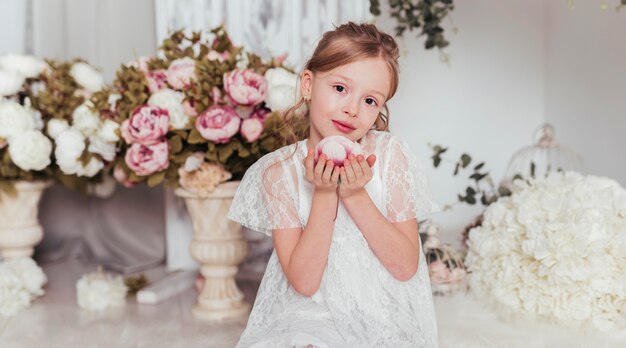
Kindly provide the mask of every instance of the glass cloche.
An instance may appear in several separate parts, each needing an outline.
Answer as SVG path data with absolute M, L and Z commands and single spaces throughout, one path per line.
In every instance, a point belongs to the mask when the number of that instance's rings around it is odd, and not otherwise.
M 523 177 L 533 177 L 537 178 L 546 176 L 550 171 L 575 171 L 581 173 L 585 173 L 585 168 L 581 156 L 568 147 L 556 143 L 554 126 L 546 122 L 535 133 L 541 132 L 539 140 L 535 144 L 523 148 L 515 153 L 509 162 L 501 183 L 502 186 L 508 187 L 517 174 Z

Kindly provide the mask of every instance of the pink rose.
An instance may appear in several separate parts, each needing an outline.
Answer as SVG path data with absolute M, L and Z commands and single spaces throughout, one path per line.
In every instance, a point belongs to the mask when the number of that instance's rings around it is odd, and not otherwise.
M 169 145 L 166 140 L 162 140 L 161 142 L 150 145 L 145 145 L 138 143 L 134 143 L 127 151 L 125 157 L 125 161 L 129 168 L 139 176 L 147 176 L 159 171 L 166 169 L 169 165 L 168 154 L 169 156 Z
M 202 137 L 208 140 L 218 143 L 227 143 L 231 137 L 238 132 L 241 121 L 236 112 L 231 108 L 220 106 L 213 106 L 197 117 L 195 125 Z
M 252 69 L 241 70 L 237 69 L 224 75 L 224 88 L 230 100 L 235 104 L 247 106 L 254 106 L 264 101 L 267 91 L 267 82 L 264 77 L 255 73 Z
M 315 160 L 316 162 L 321 154 L 325 154 L 329 160 L 332 160 L 336 166 L 342 166 L 344 160 L 348 158 L 348 156 L 352 154 L 356 156 L 363 153 L 360 144 L 340 135 L 334 135 L 323 138 L 317 145 L 315 152 Z
M 195 61 L 189 57 L 184 58 L 175 60 L 171 64 L 168 69 L 166 73 L 167 77 L 167 81 L 174 89 L 181 90 L 186 87 L 196 78 L 195 73 Z
M 184 99 L 182 106 L 183 106 L 183 110 L 186 115 L 190 117 L 195 117 L 197 116 L 197 112 L 195 108 L 195 101 L 192 99 L 186 99 L 185 101 Z
M 167 87 L 167 76 L 165 70 L 155 70 L 146 73 L 145 75 L 147 80 L 150 93 L 154 93 L 162 89 Z
M 267 108 L 263 107 L 258 107 L 260 108 L 255 109 L 250 116 L 250 118 L 257 118 L 264 122 L 271 113 L 271 110 Z
M 241 127 L 241 133 L 245 140 L 250 143 L 256 141 L 260 136 L 263 131 L 264 126 L 262 121 L 258 118 L 249 118 L 242 121 Z
M 428 267 L 431 281 L 435 284 L 440 284 L 445 282 L 449 280 L 450 274 L 448 269 L 445 264 L 441 261 L 434 261 L 430 263 L 429 262 Z
M 133 112 L 130 118 L 124 121 L 121 126 L 121 133 L 126 143 L 130 144 L 138 142 L 147 145 L 159 141 L 168 131 L 170 117 L 168 111 L 151 105 L 143 105 L 136 108 Z

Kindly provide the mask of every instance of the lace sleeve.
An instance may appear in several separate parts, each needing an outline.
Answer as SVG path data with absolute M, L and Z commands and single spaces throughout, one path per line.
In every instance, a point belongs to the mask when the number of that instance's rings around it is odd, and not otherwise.
M 297 228 L 302 226 L 296 208 L 292 176 L 293 171 L 289 170 L 288 161 L 281 160 L 276 156 L 272 156 L 260 160 L 248 169 L 242 180 L 229 210 L 228 218 L 239 223 L 244 226 L 256 231 L 261 232 L 271 237 L 273 229 Z
M 384 205 L 386 208 L 388 220 L 392 222 L 400 222 L 409 220 L 416 217 L 418 221 L 428 218 L 429 213 L 440 210 L 434 201 L 428 187 L 427 180 L 422 167 L 406 143 L 393 136 L 392 136 L 385 149 L 383 156 L 386 160 L 384 164 L 383 179 L 385 191 L 384 200 Z

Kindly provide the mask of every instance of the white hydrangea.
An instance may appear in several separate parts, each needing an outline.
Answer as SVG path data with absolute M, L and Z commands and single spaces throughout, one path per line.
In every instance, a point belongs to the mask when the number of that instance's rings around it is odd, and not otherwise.
M 102 122 L 99 131 L 97 135 L 105 141 L 114 143 L 118 141 L 119 137 L 117 131 L 120 127 L 119 123 L 108 119 L 107 119 Z
M 104 310 L 110 307 L 118 307 L 124 305 L 127 291 L 126 287 L 121 276 L 114 276 L 109 274 L 105 274 L 101 269 L 97 271 L 87 274 L 81 277 L 76 284 L 77 292 L 77 299 L 78 305 L 82 308 L 95 311 L 99 311 Z
M 101 89 L 104 85 L 104 79 L 102 75 L 95 69 L 87 63 L 77 62 L 70 67 L 70 76 L 75 80 L 77 84 L 84 88 L 86 90 L 93 93 Z
M 36 264 L 34 260 L 29 257 L 21 257 L 6 262 L 6 264 L 20 279 L 23 286 L 32 296 L 40 296 L 44 294 L 42 287 L 47 281 L 47 277 L 41 268 Z
M 91 177 L 92 177 L 98 173 L 104 166 L 103 162 L 95 157 L 91 157 L 87 165 L 83 165 L 80 160 L 81 155 L 85 149 L 85 139 L 81 132 L 72 127 L 58 135 L 56 142 L 55 155 L 57 164 L 64 174 Z
M 42 170 L 48 166 L 51 162 L 52 144 L 51 140 L 38 130 L 28 130 L 18 135 L 15 135 L 9 139 L 8 145 L 9 154 L 13 163 L 20 168 L 26 171 L 33 170 L 37 171 Z
M 470 271 L 469 281 L 472 291 L 481 298 L 487 298 L 503 312 L 520 315 L 533 319 L 545 319 L 573 327 L 589 325 L 603 331 L 625 324 L 626 306 L 626 191 L 616 182 L 610 179 L 569 172 L 565 173 L 552 173 L 546 178 L 526 182 L 519 180 L 515 182 L 512 196 L 501 198 L 486 209 L 482 226 L 472 229 L 469 235 L 469 250 L 466 263 Z
M 35 128 L 36 126 L 36 122 L 33 111 L 13 101 L 5 100 L 0 102 L 0 138 L 9 139 L 13 136 Z
M 182 129 L 188 124 L 189 118 L 185 113 L 182 105 L 184 97 L 183 93 L 168 89 L 162 89 L 151 95 L 148 101 L 149 106 L 150 105 L 156 106 L 160 108 L 167 109 L 170 117 L 170 126 L 174 129 Z
M 47 65 L 44 61 L 33 56 L 28 55 L 14 54 L 7 54 L 0 57 L 0 68 L 8 71 L 12 71 L 16 72 L 20 74 L 26 78 L 33 78 L 38 76 L 46 69 Z
M 54 139 L 56 139 L 60 133 L 61 133 L 69 128 L 69 124 L 66 120 L 60 119 L 52 119 L 48 121 L 47 126 L 47 131 L 48 135 Z
M 116 144 L 113 142 L 108 142 L 98 135 L 94 135 L 89 137 L 89 142 L 88 151 L 92 153 L 98 154 L 105 160 L 110 162 L 115 158 L 116 148 Z
M 91 104 L 90 102 L 85 102 L 74 110 L 72 114 L 72 126 L 78 130 L 86 137 L 87 137 L 95 133 L 99 129 L 100 125 L 100 119 L 98 114 L 93 112 L 90 108 Z

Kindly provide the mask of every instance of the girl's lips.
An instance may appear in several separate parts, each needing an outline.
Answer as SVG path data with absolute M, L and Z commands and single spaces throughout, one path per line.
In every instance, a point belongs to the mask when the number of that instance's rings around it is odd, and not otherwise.
M 348 133 L 353 131 L 355 128 L 349 125 L 338 121 L 332 120 L 333 123 L 336 128 L 340 131 L 344 133 Z

